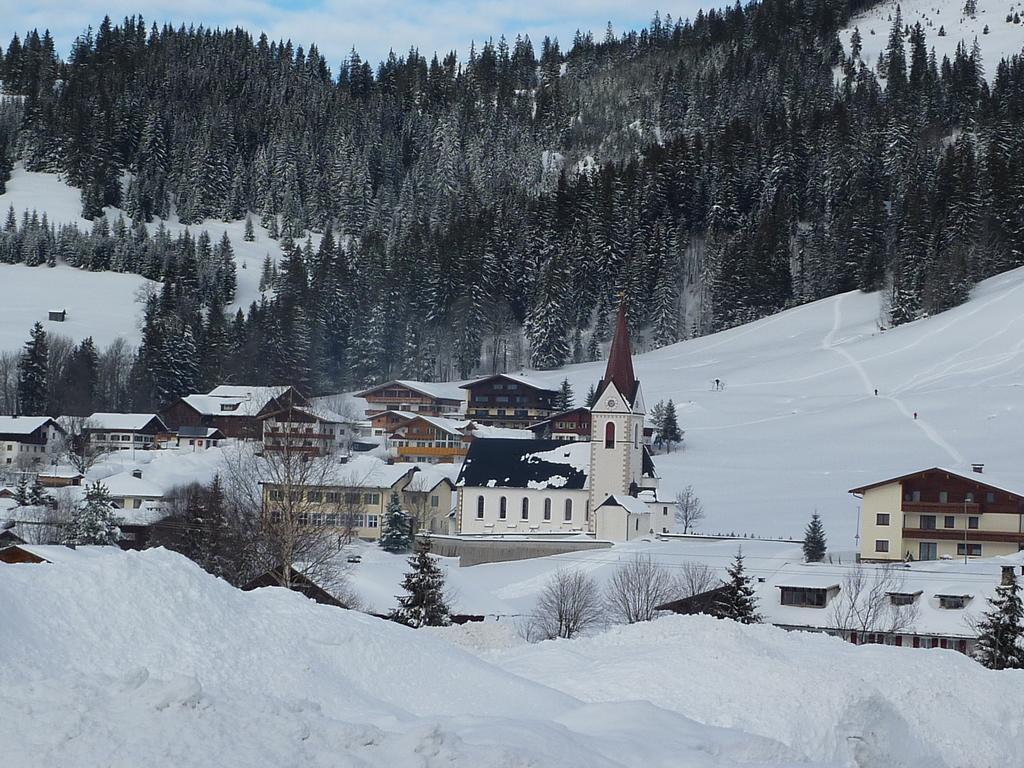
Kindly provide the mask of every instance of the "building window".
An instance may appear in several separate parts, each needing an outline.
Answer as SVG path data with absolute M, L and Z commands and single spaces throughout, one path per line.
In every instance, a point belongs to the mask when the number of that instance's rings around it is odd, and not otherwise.
M 321 502 L 323 499 L 323 493 L 318 490 L 312 490 L 307 492 L 307 500 L 310 502 Z
M 944 517 L 944 528 L 955 528 L 955 517 L 948 515 Z
M 613 422 L 606 422 L 605 431 L 605 449 L 611 449 L 615 447 L 615 426 Z
M 521 509 L 521 520 L 529 520 L 529 499 L 524 497 L 522 500 Z
M 957 554 L 961 556 L 965 555 L 969 556 L 980 557 L 982 554 L 982 544 L 966 543 L 961 542 L 957 544 Z
M 639 448 L 639 425 L 634 425 L 634 448 Z
M 965 495 L 965 502 L 968 503 L 974 503 L 975 499 L 974 493 L 972 492 L 967 492 Z
M 939 503 L 944 504 L 948 503 L 948 491 L 939 491 Z
M 918 559 L 922 561 L 937 560 L 937 543 L 933 542 L 919 542 L 919 555 Z
M 326 494 L 326 499 L 327 503 L 338 503 L 340 499 L 340 493 L 328 491 Z
M 367 528 L 378 528 L 378 516 L 374 514 L 368 514 L 367 517 Z
M 979 518 L 976 516 L 968 516 L 968 529 L 978 529 L 979 525 Z
M 430 499 L 430 507 L 435 508 L 439 506 L 439 495 L 432 495 Z
M 932 515 L 920 515 L 920 529 L 931 530 L 936 529 L 936 516 Z
M 823 608 L 827 604 L 826 590 L 822 589 L 790 587 L 782 586 L 780 599 L 782 605 Z
M 550 498 L 545 498 L 543 506 L 543 518 L 546 522 L 551 520 L 551 513 L 552 503 Z
M 499 502 L 499 519 L 503 520 L 507 518 L 507 501 L 506 497 L 502 496 Z
M 564 520 L 567 522 L 571 522 L 572 518 L 572 499 L 566 499 L 564 509 Z
M 890 515 L 887 513 L 877 513 L 876 516 L 876 525 L 881 526 L 888 526 L 890 523 Z
M 911 500 L 914 502 L 921 502 L 921 490 L 913 490 L 911 493 Z
M 890 593 L 890 601 L 893 606 L 907 606 L 912 605 L 915 601 L 916 597 L 914 594 L 904 593 Z
M 966 596 L 947 596 L 939 595 L 939 600 L 940 608 L 947 609 L 962 609 L 965 607 L 967 600 Z
M 995 502 L 995 496 L 994 492 L 987 492 L 986 495 L 986 503 L 991 504 Z
M 875 552 L 882 553 L 889 553 L 889 540 L 875 540 Z

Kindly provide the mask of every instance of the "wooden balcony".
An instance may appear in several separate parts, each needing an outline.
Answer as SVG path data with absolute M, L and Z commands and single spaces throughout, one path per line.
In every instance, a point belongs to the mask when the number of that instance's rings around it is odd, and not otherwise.
M 902 512 L 943 515 L 958 514 L 978 515 L 982 513 L 981 505 L 976 502 L 950 502 L 946 503 L 934 502 L 925 502 L 903 501 L 902 506 Z
M 274 431 L 272 430 L 264 433 L 264 438 L 313 440 L 330 441 L 334 439 L 333 435 L 322 433 L 310 433 L 295 431 Z
M 420 456 L 443 457 L 458 457 L 465 456 L 467 452 L 467 446 L 456 447 L 398 446 L 396 450 L 397 456 Z
M 911 528 L 904 527 L 902 530 L 904 539 L 940 541 L 951 541 L 976 543 L 985 542 L 1013 543 L 1024 544 L 1024 532 L 998 531 L 974 529 L 962 529 L 939 528 L 933 529 Z

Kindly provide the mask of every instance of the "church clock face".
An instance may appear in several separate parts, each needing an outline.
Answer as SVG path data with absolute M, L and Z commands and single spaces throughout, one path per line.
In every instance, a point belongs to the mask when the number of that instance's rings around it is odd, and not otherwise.
M 614 407 L 617 401 L 613 398 L 609 398 L 606 403 L 608 407 Z

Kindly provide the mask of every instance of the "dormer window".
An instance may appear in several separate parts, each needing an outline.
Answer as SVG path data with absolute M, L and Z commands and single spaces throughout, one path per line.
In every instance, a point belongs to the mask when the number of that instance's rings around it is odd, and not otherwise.
M 238 407 L 238 403 L 221 403 L 220 406 L 220 412 L 231 411 L 235 411 Z
M 965 608 L 966 604 L 970 601 L 971 597 L 968 595 L 937 595 L 939 602 L 939 607 L 943 609 L 948 609 L 952 610 Z

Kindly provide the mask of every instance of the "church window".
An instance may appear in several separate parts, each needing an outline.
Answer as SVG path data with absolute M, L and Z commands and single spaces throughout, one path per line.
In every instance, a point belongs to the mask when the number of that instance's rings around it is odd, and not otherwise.
M 484 507 L 485 505 L 484 496 L 480 495 L 477 499 L 477 504 L 476 515 L 477 519 L 484 519 Z
M 544 498 L 543 515 L 543 519 L 546 521 L 550 521 L 552 512 L 552 503 L 550 498 Z
M 521 508 L 521 520 L 529 520 L 529 498 L 523 498 Z
M 499 502 L 499 519 L 506 519 L 507 515 L 507 501 L 506 497 L 502 496 Z
M 605 431 L 605 449 L 611 449 L 615 447 L 615 423 L 610 421 L 606 422 Z
M 564 520 L 567 522 L 571 522 L 572 518 L 572 499 L 565 499 L 564 516 Z
M 639 426 L 634 424 L 634 448 L 639 448 Z

